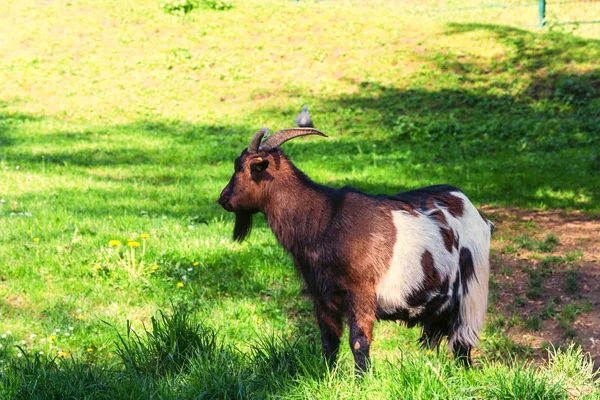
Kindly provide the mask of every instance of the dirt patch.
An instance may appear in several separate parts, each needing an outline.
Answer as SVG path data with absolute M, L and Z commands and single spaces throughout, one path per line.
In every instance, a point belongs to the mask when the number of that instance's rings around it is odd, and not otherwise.
M 531 349 L 535 359 L 539 361 L 547 358 L 546 346 L 565 346 L 572 342 L 578 343 L 593 358 L 596 369 L 600 367 L 600 219 L 580 212 L 548 211 L 536 211 L 513 208 L 495 208 L 483 206 L 482 210 L 496 225 L 492 246 L 491 304 L 495 311 L 507 321 L 505 333 L 515 342 Z

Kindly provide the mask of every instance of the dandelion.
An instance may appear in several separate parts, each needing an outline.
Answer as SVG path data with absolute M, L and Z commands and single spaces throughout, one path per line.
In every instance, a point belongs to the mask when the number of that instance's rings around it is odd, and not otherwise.
M 117 247 L 121 245 L 121 242 L 117 240 L 110 240 L 109 243 L 110 246 L 113 247 Z
M 199 265 L 199 261 L 198 263 L 197 261 L 193 263 L 193 266 L 198 266 Z
M 140 235 L 141 239 L 145 240 L 148 239 L 149 235 L 150 234 L 144 233 L 143 233 Z
M 177 285 L 177 287 L 181 288 L 184 287 L 184 283 L 182 282 L 178 282 Z
M 113 218 L 113 217 L 109 215 L 108 218 L 109 220 Z
M 97 264 L 93 266 L 93 268 L 96 272 L 97 271 L 101 269 L 100 265 Z
M 79 315 L 78 314 L 77 319 L 82 320 L 84 319 L 84 316 L 83 315 Z
M 140 245 L 140 243 L 136 241 L 128 241 L 128 246 L 133 247 L 131 248 L 139 247 Z
M 63 358 L 67 356 L 67 353 L 63 351 L 60 351 L 57 355 L 57 357 L 59 357 Z
M 155 271 L 160 267 L 156 264 L 155 264 L 151 266 L 152 271 Z
M 87 348 L 87 352 L 91 353 L 92 351 L 93 353 L 93 348 Z
M 56 339 L 56 335 L 52 335 L 48 338 L 50 341 L 54 341 Z
M 38 237 L 34 237 L 36 238 L 33 238 L 34 243 L 39 243 L 39 239 L 40 240 Z

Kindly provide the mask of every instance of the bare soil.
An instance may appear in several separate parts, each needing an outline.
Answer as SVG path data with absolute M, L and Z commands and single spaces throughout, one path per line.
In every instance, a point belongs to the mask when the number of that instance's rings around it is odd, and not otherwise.
M 535 361 L 547 360 L 546 346 L 565 346 L 572 342 L 578 343 L 593 358 L 596 369 L 600 369 L 600 218 L 579 212 L 525 210 L 516 208 L 495 208 L 483 206 L 481 211 L 496 224 L 492 247 L 491 303 L 497 314 L 501 313 L 507 321 L 514 321 L 507 325 L 505 333 L 515 342 L 532 349 Z M 543 243 L 549 234 L 556 247 L 550 249 L 528 244 Z

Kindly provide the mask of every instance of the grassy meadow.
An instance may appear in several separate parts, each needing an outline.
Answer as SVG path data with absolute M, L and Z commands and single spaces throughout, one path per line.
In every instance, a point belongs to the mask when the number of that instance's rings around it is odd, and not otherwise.
M 391 2 L 311 2 L 234 0 L 233 7 L 217 11 L 214 1 L 183 16 L 169 13 L 155 1 L 127 0 L 36 1 L 6 0 L 0 11 L 0 399 L 61 398 L 225 398 L 556 399 L 600 397 L 590 360 L 576 347 L 549 350 L 548 363 L 535 367 L 493 323 L 487 326 L 473 371 L 456 367 L 444 346 L 437 354 L 418 350 L 418 330 L 391 323 L 377 324 L 373 349 L 374 368 L 360 383 L 354 379 L 351 354 L 344 338 L 339 368 L 329 371 L 320 355 L 318 330 L 293 265 L 259 215 L 250 238 L 240 245 L 231 240 L 234 218 L 214 202 L 233 172 L 233 162 L 259 127 L 290 128 L 302 104 L 308 104 L 316 126 L 331 137 L 298 139 L 283 146 L 296 165 L 318 182 L 337 187 L 352 185 L 371 193 L 392 193 L 443 182 L 461 187 L 476 205 L 581 211 L 596 219 L 600 213 L 600 40 L 574 36 L 559 29 L 541 32 L 491 24 L 441 23 L 406 13 Z

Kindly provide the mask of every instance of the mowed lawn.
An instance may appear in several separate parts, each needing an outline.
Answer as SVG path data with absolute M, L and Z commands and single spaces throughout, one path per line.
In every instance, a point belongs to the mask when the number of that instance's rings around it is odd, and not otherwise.
M 335 187 L 351 185 L 371 193 L 392 193 L 443 182 L 460 187 L 478 205 L 582 212 L 595 219 L 600 213 L 600 40 L 578 38 L 562 31 L 540 32 L 490 24 L 439 23 L 407 13 L 394 2 L 311 2 L 235 0 L 231 9 L 199 8 L 183 17 L 166 13 L 155 0 L 6 1 L 0 11 L 0 398 L 430 398 L 597 398 L 591 364 L 576 348 L 553 350 L 548 363 L 536 368 L 514 352 L 509 338 L 488 327 L 472 371 L 457 369 L 444 346 L 437 354 L 417 349 L 418 330 L 391 323 L 377 324 L 373 349 L 374 369 L 361 383 L 354 381 L 351 354 L 344 338 L 339 369 L 328 371 L 320 355 L 318 330 L 293 265 L 259 215 L 250 238 L 240 245 L 231 240 L 234 218 L 215 202 L 233 171 L 233 162 L 259 127 L 290 128 L 303 104 L 308 104 L 317 128 L 330 135 L 295 140 L 283 146 L 293 162 L 315 180 Z

